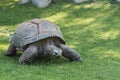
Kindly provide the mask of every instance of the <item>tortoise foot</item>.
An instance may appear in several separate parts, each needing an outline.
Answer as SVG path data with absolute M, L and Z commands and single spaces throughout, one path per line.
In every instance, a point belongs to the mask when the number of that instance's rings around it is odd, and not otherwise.
M 11 57 L 14 56 L 15 56 L 15 54 L 11 52 L 7 52 L 3 55 Z
M 70 62 L 82 62 L 83 61 L 81 57 L 80 59 L 70 60 Z
M 22 64 L 30 64 L 31 62 L 32 61 L 28 61 L 20 59 L 19 58 L 19 63 Z

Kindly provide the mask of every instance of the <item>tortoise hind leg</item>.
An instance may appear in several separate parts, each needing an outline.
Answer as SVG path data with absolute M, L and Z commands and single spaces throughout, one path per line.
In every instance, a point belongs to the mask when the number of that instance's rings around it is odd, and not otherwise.
M 60 46 L 63 52 L 63 54 L 62 55 L 67 58 L 71 61 L 83 62 L 82 61 L 82 59 L 79 53 L 76 52 L 76 51 L 69 47 L 65 45 L 61 44 L 61 46 Z
M 27 48 L 21 56 L 20 55 L 19 62 L 22 64 L 28 64 L 32 62 L 37 56 L 38 55 L 38 51 L 36 46 L 31 46 Z
M 11 44 L 10 44 L 8 49 L 4 55 L 7 56 L 11 57 L 16 55 L 16 51 L 17 51 L 15 46 Z

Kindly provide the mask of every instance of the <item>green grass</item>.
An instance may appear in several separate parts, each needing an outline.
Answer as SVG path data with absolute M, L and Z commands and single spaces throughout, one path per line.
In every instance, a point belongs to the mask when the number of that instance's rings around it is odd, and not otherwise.
M 54 0 L 52 4 L 51 3 L 49 7 L 42 9 L 37 8 L 30 3 L 23 5 L 18 5 L 18 1 L 16 0 L 0 0 L 0 80 L 120 80 L 120 5 L 119 3 L 111 5 L 108 0 L 96 0 L 96 2 L 92 3 L 75 4 L 70 2 L 70 0 Z M 16 28 L 18 24 L 28 20 L 32 19 L 35 18 L 44 18 L 51 21 L 59 26 L 60 26 L 61 29 L 67 44 L 69 46 L 74 49 L 80 53 L 83 59 L 83 63 L 71 62 L 70 62 L 66 59 L 62 57 L 61 59 L 57 60 L 51 60 L 51 62 L 47 61 L 48 60 L 42 61 L 37 61 L 33 63 L 30 65 L 21 65 L 18 61 L 20 54 L 16 56 L 11 58 L 4 56 L 5 51 L 6 51 L 9 44 L 9 36 L 13 33 Z

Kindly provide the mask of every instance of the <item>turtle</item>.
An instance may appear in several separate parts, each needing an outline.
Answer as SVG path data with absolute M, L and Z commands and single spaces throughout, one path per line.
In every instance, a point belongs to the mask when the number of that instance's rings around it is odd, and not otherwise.
M 10 38 L 10 44 L 6 52 L 5 51 L 5 56 L 7 56 L 11 57 L 16 55 L 17 51 L 22 50 L 20 51 L 24 51 L 23 52 L 20 57 L 19 60 L 20 64 L 25 64 L 30 63 L 34 60 L 39 56 L 52 56 L 56 58 L 61 58 L 59 57 L 63 56 L 69 60 L 70 61 L 82 62 L 82 59 L 79 53 L 73 49 L 66 45 L 66 43 L 64 39 L 61 31 L 59 27 L 55 24 L 48 20 L 39 18 L 35 18 L 27 21 L 20 24 L 19 24 L 17 28 L 13 34 Z

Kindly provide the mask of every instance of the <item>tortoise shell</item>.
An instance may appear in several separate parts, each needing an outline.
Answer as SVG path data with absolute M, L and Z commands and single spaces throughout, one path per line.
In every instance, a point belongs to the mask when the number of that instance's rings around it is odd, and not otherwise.
M 41 19 L 35 19 L 28 21 L 29 22 L 21 23 L 15 31 L 11 38 L 10 39 L 10 43 L 17 47 L 23 47 L 29 44 L 42 40 L 47 39 L 45 38 L 55 37 L 59 38 L 62 44 L 65 44 L 65 42 L 63 38 L 63 36 L 61 32 L 59 27 L 51 22 L 47 20 Z

